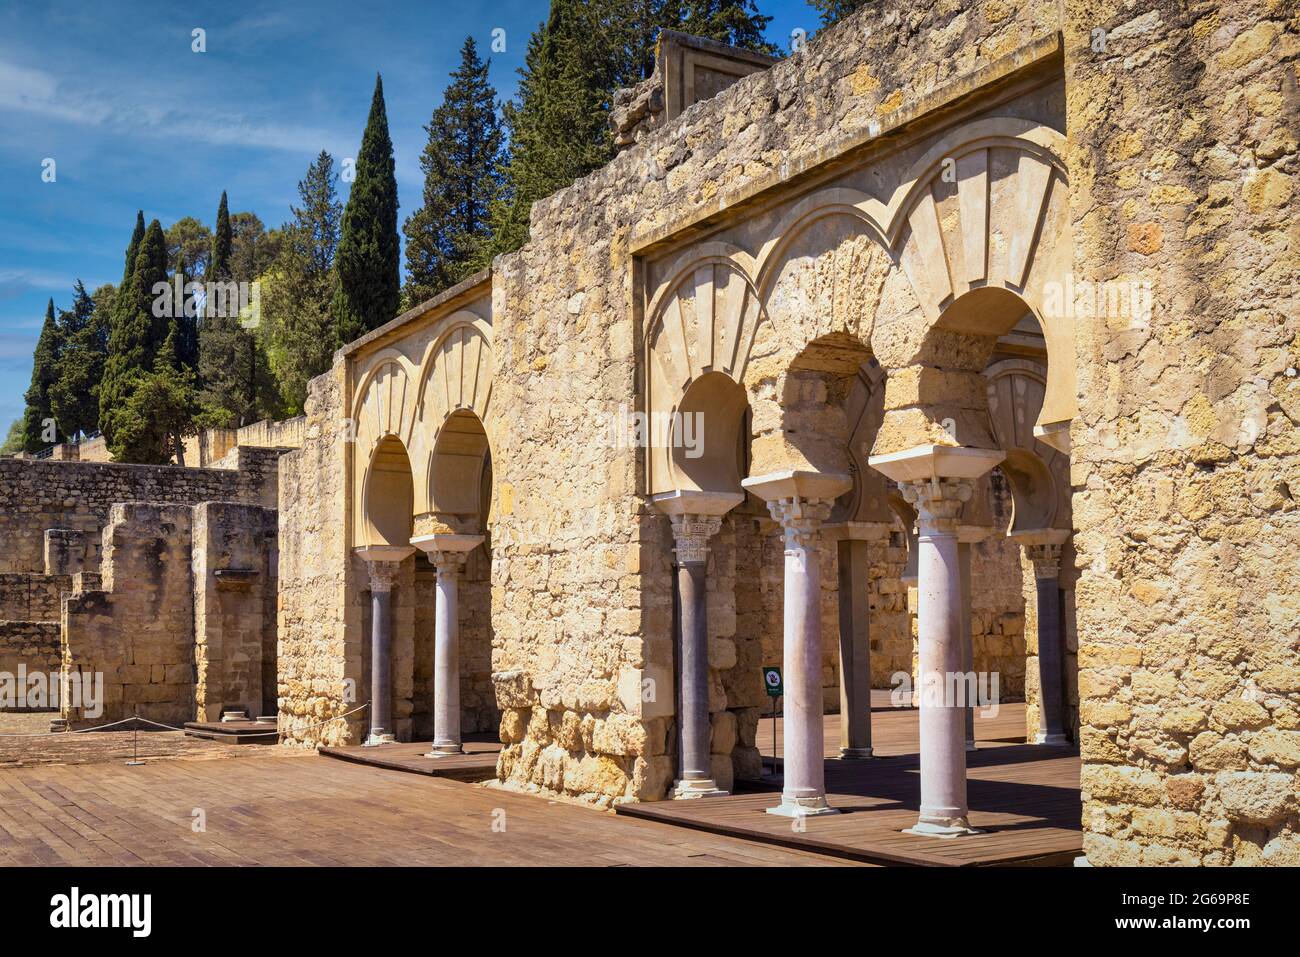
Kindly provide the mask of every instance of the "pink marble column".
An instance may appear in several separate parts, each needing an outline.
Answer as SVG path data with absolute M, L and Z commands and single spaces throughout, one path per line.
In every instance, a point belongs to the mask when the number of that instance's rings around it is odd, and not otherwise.
M 413 544 L 426 552 L 437 573 L 435 619 L 434 718 L 434 737 L 430 752 L 424 756 L 436 758 L 463 752 L 460 700 L 458 581 L 469 551 L 484 541 L 484 536 L 437 533 L 411 539 Z
M 958 527 L 963 505 L 973 497 L 973 480 L 1001 461 L 1003 453 L 988 450 L 935 446 L 926 446 L 869 459 L 871 465 L 898 482 L 905 499 L 918 510 L 918 609 L 920 713 L 920 806 L 917 824 L 907 830 L 913 834 L 948 838 L 975 832 L 969 825 L 966 789 L 966 726 L 963 677 L 963 613 Z
M 784 709 L 784 780 L 781 804 L 767 812 L 796 818 L 837 812 L 827 804 L 824 780 L 825 747 L 823 722 L 820 539 L 820 528 L 829 516 L 834 499 L 852 486 L 847 475 L 795 471 L 747 479 L 743 484 L 766 501 L 772 517 L 781 525 L 785 543 L 783 676 L 785 688 Z
M 372 546 L 356 549 L 357 555 L 366 561 L 372 605 L 370 642 L 371 646 L 371 687 L 369 717 L 369 732 L 364 744 L 369 747 L 395 742 L 392 697 L 392 650 L 391 593 L 402 561 L 415 551 L 411 547 L 391 546 Z

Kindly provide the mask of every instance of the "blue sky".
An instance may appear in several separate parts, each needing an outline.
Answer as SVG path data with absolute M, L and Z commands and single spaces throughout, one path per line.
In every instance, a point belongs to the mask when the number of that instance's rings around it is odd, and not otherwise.
M 547 0 L 446 0 L 385 4 L 316 0 L 268 4 L 216 3 L 37 3 L 0 1 L 0 437 L 21 411 L 46 300 L 66 309 L 77 277 L 89 288 L 121 279 L 124 252 L 137 209 L 167 225 L 190 214 L 211 226 L 222 189 L 228 191 L 231 211 L 252 210 L 270 229 L 289 218 L 298 180 L 322 147 L 339 159 L 356 155 L 377 71 L 382 73 L 396 160 L 401 221 L 417 206 L 422 186 L 418 160 L 426 123 L 459 59 L 464 36 L 475 35 L 482 55 L 491 57 L 491 77 L 502 98 L 513 94 L 528 35 L 547 14 Z M 802 0 L 759 0 L 760 11 L 774 17 L 767 38 L 785 48 L 796 26 L 813 33 L 818 17 Z M 191 52 L 191 31 L 205 29 L 207 52 Z M 505 29 L 506 51 L 490 53 L 493 29 Z M 42 182 L 43 162 L 55 160 L 55 182 Z

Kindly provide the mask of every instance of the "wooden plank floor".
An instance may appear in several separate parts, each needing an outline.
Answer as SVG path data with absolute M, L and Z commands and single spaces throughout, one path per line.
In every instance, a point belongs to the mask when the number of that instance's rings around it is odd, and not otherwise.
M 901 833 L 915 822 L 919 803 L 918 713 L 912 709 L 890 709 L 886 693 L 873 701 L 873 745 L 879 757 L 868 760 L 838 760 L 838 715 L 825 718 L 827 750 L 826 779 L 829 803 L 842 813 L 798 821 L 765 813 L 779 802 L 779 785 L 752 785 L 727 798 L 620 805 L 619 814 L 874 863 L 937 866 L 1066 865 L 1082 852 L 1079 758 L 1075 750 L 1024 745 L 1024 704 L 1002 705 L 997 716 L 979 718 L 976 723 L 977 752 L 968 753 L 968 797 L 971 825 L 986 833 L 945 840 Z M 764 754 L 772 754 L 771 719 L 762 720 L 758 743 Z M 780 748 L 782 725 L 778 718 L 775 738 Z
M 497 758 L 502 745 L 490 735 L 471 735 L 463 743 L 464 753 L 438 758 L 425 757 L 431 748 L 429 742 L 397 743 L 373 747 L 355 746 L 318 748 L 320 755 L 360 764 L 458 781 L 479 782 L 494 778 Z
M 633 819 L 529 795 L 347 763 L 300 751 L 301 757 L 259 760 L 242 757 L 207 760 L 159 759 L 131 768 L 120 762 L 0 769 L 0 867 L 44 865 L 226 866 L 230 865 L 421 866 L 853 866 L 851 861 Z M 203 828 L 195 830 L 196 812 L 203 812 Z

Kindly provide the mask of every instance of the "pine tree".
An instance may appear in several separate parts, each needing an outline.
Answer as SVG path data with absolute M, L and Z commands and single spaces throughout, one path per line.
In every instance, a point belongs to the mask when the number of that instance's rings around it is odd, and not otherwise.
M 760 15 L 753 0 L 680 0 L 680 29 L 688 34 L 770 54 L 778 53 L 777 48 L 764 39 L 763 34 L 772 17 Z
M 73 307 L 70 311 L 59 310 L 58 322 L 60 339 L 62 343 L 57 379 L 51 389 L 50 398 L 54 416 L 67 436 L 85 435 L 97 430 L 99 415 L 99 389 L 104 370 L 106 350 L 106 317 L 97 310 L 96 303 L 79 279 L 75 283 Z
M 132 461 L 118 454 L 126 448 L 117 441 L 116 429 L 127 413 L 126 404 L 136 376 L 152 369 L 158 351 L 168 331 L 168 316 L 155 314 L 154 303 L 157 296 L 153 291 L 158 283 L 168 283 L 166 240 L 160 225 L 155 218 L 144 231 L 140 215 L 136 230 L 144 235 L 137 242 L 134 235 L 128 254 L 135 253 L 114 298 L 104 376 L 100 386 L 100 408 L 99 425 L 115 458 L 121 461 Z
M 56 420 L 51 407 L 50 393 L 57 380 L 61 347 L 53 300 L 50 298 L 34 355 L 31 385 L 27 392 L 23 431 L 24 449 L 28 452 L 35 452 L 61 441 L 65 433 L 61 423 Z
M 408 278 L 405 292 L 408 303 L 418 303 L 433 296 L 471 274 L 480 260 L 490 232 L 489 204 L 500 188 L 504 132 L 496 113 L 496 94 L 488 78 L 489 65 L 479 57 L 473 37 L 467 37 L 461 51 L 461 62 L 426 128 L 428 139 L 420 160 L 425 176 L 422 206 L 404 224 Z
M 336 197 L 334 159 L 323 150 L 298 185 L 301 207 L 291 207 L 295 220 L 281 226 L 282 244 L 274 264 L 261 278 L 263 323 L 259 332 L 287 414 L 301 413 L 310 379 L 330 369 L 335 343 L 330 309 L 334 278 L 333 268 L 342 208 Z
M 344 344 L 394 318 L 400 303 L 400 272 L 397 218 L 398 205 L 392 144 L 389 134 L 381 78 L 377 76 L 370 112 L 355 165 L 355 176 L 344 211 L 336 257 L 338 280 L 333 305 L 339 343 Z

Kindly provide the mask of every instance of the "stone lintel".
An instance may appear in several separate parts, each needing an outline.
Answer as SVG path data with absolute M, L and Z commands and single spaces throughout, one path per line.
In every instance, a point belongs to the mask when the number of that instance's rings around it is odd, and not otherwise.
M 744 493 L 680 489 L 651 496 L 651 503 L 660 511 L 671 516 L 690 515 L 721 516 L 745 500 Z
M 1071 445 L 1070 428 L 1073 419 L 1056 422 L 1037 424 L 1033 427 L 1033 434 L 1037 440 L 1050 447 L 1067 455 L 1071 452 Z
M 870 457 L 867 464 L 899 484 L 947 479 L 975 479 L 992 469 L 1006 457 L 1004 451 L 956 446 L 922 445 L 901 451 Z
M 852 478 L 847 474 L 795 469 L 769 473 L 744 479 L 741 484 L 746 489 L 768 502 L 784 499 L 796 499 L 830 502 L 852 488 Z
M 453 533 L 432 533 L 411 538 L 411 545 L 429 554 L 437 552 L 468 552 L 485 541 L 485 536 Z
M 400 562 L 414 553 L 414 548 L 410 546 L 376 545 L 356 547 L 353 551 L 362 559 L 370 563 Z
M 957 525 L 957 537 L 959 543 L 972 544 L 980 542 L 992 535 L 994 530 L 991 526 L 983 525 L 963 525 Z
M 1071 529 L 1055 528 L 1048 528 L 1009 532 L 1007 536 L 1022 547 L 1028 547 L 1036 545 L 1063 545 L 1069 538 L 1071 534 Z

